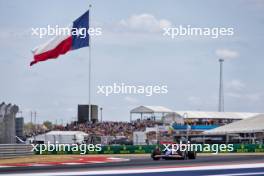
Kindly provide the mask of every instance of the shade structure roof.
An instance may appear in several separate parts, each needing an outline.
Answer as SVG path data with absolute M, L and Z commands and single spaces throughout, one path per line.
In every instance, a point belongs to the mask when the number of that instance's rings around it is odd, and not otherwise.
M 260 114 L 261 113 L 257 113 L 239 112 L 217 112 L 199 111 L 174 111 L 178 114 L 185 117 L 185 118 L 194 119 L 235 119 L 239 120 L 248 118 L 253 117 Z M 185 114 L 187 115 L 184 115 Z
M 162 106 L 141 106 L 137 107 L 131 110 L 130 113 L 165 113 L 174 112 L 170 109 Z
M 211 130 L 209 130 L 202 133 L 206 134 L 223 134 L 242 133 L 251 133 L 260 132 L 264 132 L 264 114 L 260 114 L 243 120 L 241 120 L 219 127 Z

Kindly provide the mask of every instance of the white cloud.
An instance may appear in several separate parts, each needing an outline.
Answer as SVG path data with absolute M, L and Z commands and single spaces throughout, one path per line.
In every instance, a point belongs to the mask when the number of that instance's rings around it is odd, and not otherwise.
M 250 94 L 247 94 L 246 97 L 248 99 L 251 101 L 253 101 L 253 102 L 261 100 L 262 94 L 260 93 L 254 93 Z
M 133 15 L 128 18 L 129 19 L 124 19 L 119 22 L 120 25 L 125 28 L 128 29 L 135 31 L 152 32 L 158 32 L 162 30 L 162 28 L 169 27 L 171 26 L 171 22 L 165 19 L 158 19 L 154 16 L 153 15 L 144 13 L 144 14 Z
M 67 108 L 66 111 L 69 112 L 76 112 L 76 109 L 72 108 Z
M 226 94 L 228 97 L 242 100 L 244 102 L 251 103 L 253 102 L 257 102 L 261 100 L 263 95 L 262 93 L 239 93 L 231 92 L 227 92 Z
M 239 53 L 236 51 L 228 49 L 217 49 L 215 52 L 218 57 L 224 59 L 234 59 L 238 57 L 239 57 Z
M 235 98 L 241 98 L 241 94 L 236 93 L 232 92 L 228 92 L 227 95 L 228 97 Z
M 245 86 L 246 85 L 239 80 L 235 79 L 227 83 L 227 87 L 228 89 L 237 90 L 242 90 Z
M 127 96 L 124 98 L 126 102 L 127 101 L 129 103 L 130 103 L 134 104 L 139 102 L 138 99 L 128 96 Z
M 200 105 L 201 103 L 201 98 L 193 96 L 191 96 L 186 99 L 193 105 Z

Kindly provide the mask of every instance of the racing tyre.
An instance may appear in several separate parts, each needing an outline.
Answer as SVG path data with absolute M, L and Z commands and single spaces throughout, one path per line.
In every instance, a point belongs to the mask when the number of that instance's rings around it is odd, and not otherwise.
M 188 156 L 186 152 L 183 152 L 179 155 L 181 155 L 181 159 L 183 160 L 187 160 L 188 158 Z
M 154 156 L 159 155 L 162 153 L 158 150 L 156 149 L 152 152 L 151 157 L 153 160 L 160 160 L 160 157 L 156 157 Z
M 196 159 L 196 152 L 188 152 L 188 159 Z

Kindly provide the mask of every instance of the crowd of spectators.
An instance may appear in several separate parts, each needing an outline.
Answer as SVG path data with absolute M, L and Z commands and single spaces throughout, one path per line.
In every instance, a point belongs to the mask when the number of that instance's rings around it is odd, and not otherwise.
M 134 131 L 143 131 L 148 127 L 154 127 L 157 123 L 157 122 L 150 120 L 141 120 L 143 121 L 125 122 L 114 122 L 108 121 L 104 122 L 92 123 L 81 123 L 73 122 L 64 126 L 56 126 L 54 130 L 76 131 L 82 131 L 89 134 L 93 134 L 99 136 L 124 136 L 131 139 Z

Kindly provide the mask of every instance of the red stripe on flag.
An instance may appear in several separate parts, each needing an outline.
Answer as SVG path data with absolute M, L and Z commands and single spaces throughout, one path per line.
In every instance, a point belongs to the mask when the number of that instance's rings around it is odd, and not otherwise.
M 68 37 L 68 38 L 64 40 L 58 45 L 53 49 L 48 51 L 34 56 L 34 61 L 31 62 L 30 65 L 31 66 L 37 63 L 37 62 L 44 61 L 50 59 L 54 59 L 58 57 L 58 56 L 66 53 L 70 50 L 71 50 L 72 44 L 72 36 Z

